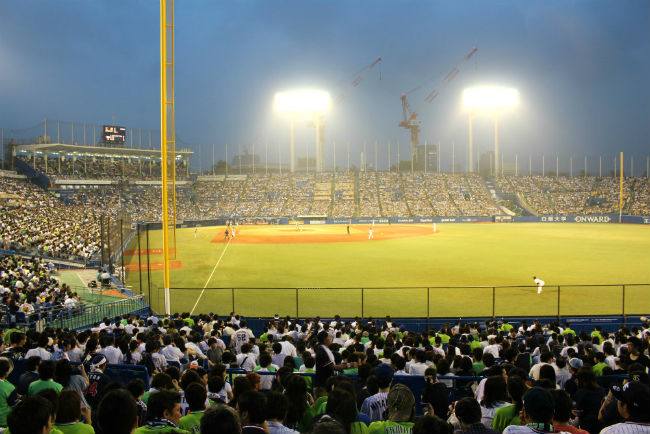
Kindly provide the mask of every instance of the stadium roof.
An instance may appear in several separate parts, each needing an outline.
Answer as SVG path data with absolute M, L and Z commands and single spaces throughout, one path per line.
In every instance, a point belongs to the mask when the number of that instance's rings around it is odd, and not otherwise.
M 116 147 L 90 146 L 85 146 L 56 143 L 45 143 L 41 144 L 35 144 L 15 145 L 14 149 L 17 153 L 21 151 L 28 152 L 41 152 L 70 154 L 93 155 L 131 157 L 144 157 L 153 158 L 160 157 L 160 149 L 144 149 Z M 186 149 L 178 150 L 177 148 L 176 153 L 177 157 L 187 158 L 195 152 Z

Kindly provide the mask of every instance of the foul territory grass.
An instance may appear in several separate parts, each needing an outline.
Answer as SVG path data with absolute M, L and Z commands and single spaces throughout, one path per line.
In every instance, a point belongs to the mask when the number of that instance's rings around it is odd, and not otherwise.
M 639 225 L 598 224 L 438 224 L 436 234 L 431 226 L 379 225 L 375 227 L 375 240 L 368 240 L 368 226 L 353 226 L 348 237 L 345 226 L 304 226 L 302 233 L 290 226 L 241 226 L 236 238 L 228 243 L 224 239 L 224 227 L 204 227 L 195 232 L 193 228 L 176 230 L 176 253 L 171 255 L 177 267 L 171 270 L 171 310 L 175 312 L 211 312 L 225 314 L 233 310 L 248 316 L 291 315 L 308 316 L 321 315 L 418 317 L 429 316 L 491 316 L 493 311 L 498 316 L 525 316 L 557 315 L 559 309 L 561 315 L 588 315 L 621 314 L 647 314 L 650 308 L 650 227 Z M 140 260 L 136 252 L 124 257 L 129 269 L 128 282 L 134 292 L 147 292 L 149 272 L 151 276 L 151 305 L 158 311 L 164 311 L 163 276 L 160 270 L 146 271 L 147 255 L 143 250 Z M 162 248 L 162 231 L 149 231 L 149 249 Z M 147 257 L 153 268 L 162 263 L 162 254 L 154 249 Z M 546 281 L 546 286 L 539 296 L 533 284 L 533 275 Z M 139 247 L 146 250 L 146 235 L 142 233 Z M 640 284 L 644 286 L 626 286 L 624 295 L 622 284 Z M 138 242 L 134 240 L 130 249 L 138 249 Z M 143 264 L 138 272 L 138 260 Z

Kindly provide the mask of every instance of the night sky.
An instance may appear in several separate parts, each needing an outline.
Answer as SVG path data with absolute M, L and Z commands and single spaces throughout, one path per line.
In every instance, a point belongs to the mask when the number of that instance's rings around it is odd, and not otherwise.
M 233 1 L 177 0 L 175 5 L 176 29 L 176 131 L 180 146 L 190 146 L 197 154 L 192 160 L 193 170 L 211 165 L 213 143 L 216 147 L 216 159 L 224 159 L 226 142 L 231 156 L 238 147 L 263 154 L 267 144 L 275 162 L 279 146 L 286 162 L 290 129 L 287 117 L 273 112 L 273 93 L 298 87 L 319 89 L 346 96 L 327 116 L 327 165 L 331 165 L 331 145 L 336 142 L 337 163 L 344 166 L 348 142 L 356 165 L 365 140 L 370 155 L 367 160 L 374 161 L 374 143 L 378 141 L 380 169 L 387 166 L 386 151 L 390 140 L 394 163 L 398 141 L 403 156 L 408 152 L 409 132 L 397 126 L 402 117 L 400 94 L 425 83 L 420 90 L 407 95 L 413 107 L 420 107 L 426 95 L 438 87 L 441 94 L 430 104 L 423 104 L 419 116 L 422 121 L 421 143 L 441 143 L 443 167 L 448 166 L 453 143 L 457 161 L 462 163 L 468 139 L 467 113 L 462 106 L 462 89 L 479 84 L 505 85 L 519 89 L 521 105 L 500 115 L 500 145 L 506 159 L 561 155 L 561 159 L 606 156 L 608 162 L 621 151 L 637 160 L 639 173 L 644 171 L 650 144 L 650 4 L 647 0 L 423 1 L 349 0 Z M 115 124 L 146 130 L 159 128 L 159 3 L 152 0 L 9 0 L 0 2 L 0 125 L 6 132 L 28 128 L 46 119 L 93 124 Z M 494 145 L 491 116 L 478 115 L 475 122 L 474 141 L 484 151 Z M 314 153 L 316 132 L 301 119 L 296 125 L 297 153 Z M 440 87 L 441 79 L 476 46 L 479 50 L 450 84 Z M 356 74 L 379 56 L 384 59 L 355 87 L 351 86 Z M 202 162 L 198 159 L 198 144 L 202 144 Z

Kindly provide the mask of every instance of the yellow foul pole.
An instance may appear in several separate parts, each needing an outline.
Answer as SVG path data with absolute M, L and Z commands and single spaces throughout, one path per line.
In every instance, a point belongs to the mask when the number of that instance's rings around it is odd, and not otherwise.
M 620 178 L 619 205 L 619 224 L 621 221 L 622 212 L 623 204 L 623 169 L 624 171 L 623 162 L 623 152 L 620 152 Z
M 161 162 L 162 200 L 162 215 L 163 249 L 164 287 L 165 295 L 165 314 L 170 315 L 169 280 L 169 238 L 168 215 L 168 191 L 167 158 L 168 131 L 167 122 L 168 103 L 167 94 L 167 69 L 168 65 L 167 46 L 167 35 L 168 31 L 167 18 L 167 0 L 160 0 L 160 58 L 161 74 L 160 78 L 161 90 Z M 173 3 L 170 11 L 173 15 Z

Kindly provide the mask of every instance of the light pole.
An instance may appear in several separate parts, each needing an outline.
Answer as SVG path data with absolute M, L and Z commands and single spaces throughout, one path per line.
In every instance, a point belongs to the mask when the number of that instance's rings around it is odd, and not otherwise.
M 279 112 L 288 113 L 290 120 L 290 170 L 293 174 L 295 170 L 295 120 L 300 115 L 305 115 L 309 114 L 313 117 L 316 128 L 317 161 L 317 168 L 322 167 L 322 152 L 320 140 L 321 130 L 321 119 L 323 115 L 330 107 L 330 97 L 327 92 L 319 91 L 304 91 L 280 92 L 275 94 L 275 110 Z
M 499 174 L 499 116 L 504 109 L 516 106 L 518 102 L 518 93 L 517 89 L 498 87 L 477 87 L 464 90 L 463 94 L 464 106 L 470 110 L 470 155 L 473 139 L 472 132 L 473 114 L 480 110 L 492 114 L 494 126 L 494 155 L 493 174 Z

